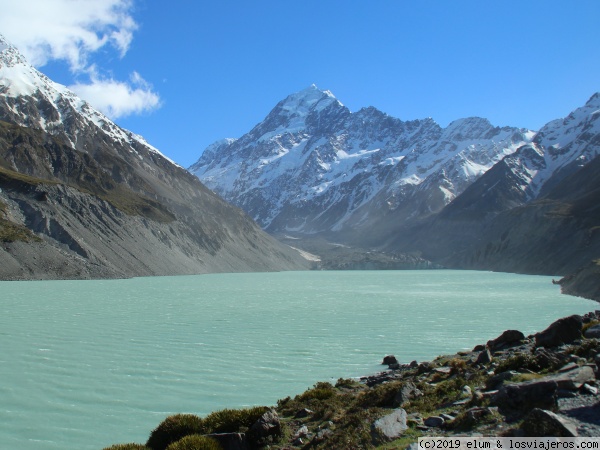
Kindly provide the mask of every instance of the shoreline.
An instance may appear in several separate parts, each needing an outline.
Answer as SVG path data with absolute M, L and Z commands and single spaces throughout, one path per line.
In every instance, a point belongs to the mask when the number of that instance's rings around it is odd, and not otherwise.
M 600 381 L 600 309 L 581 316 L 575 315 L 558 319 L 543 331 L 527 336 L 517 330 L 507 330 L 497 337 L 468 351 L 439 356 L 430 361 L 399 364 L 392 354 L 383 359 L 389 369 L 359 379 L 340 379 L 335 383 L 319 382 L 302 394 L 278 400 L 276 406 L 261 409 L 216 411 L 205 418 L 194 418 L 198 429 L 190 428 L 183 434 L 206 434 L 220 442 L 224 450 L 242 450 L 265 448 L 284 450 L 301 449 L 348 449 L 352 448 L 397 449 L 407 448 L 422 436 L 600 436 Z M 114 445 L 105 449 L 158 450 L 150 440 L 145 444 Z M 181 414 L 165 419 L 150 435 L 165 428 L 165 422 L 182 420 Z M 210 428 L 216 417 L 221 417 L 221 427 Z M 244 424 L 239 417 L 246 417 Z

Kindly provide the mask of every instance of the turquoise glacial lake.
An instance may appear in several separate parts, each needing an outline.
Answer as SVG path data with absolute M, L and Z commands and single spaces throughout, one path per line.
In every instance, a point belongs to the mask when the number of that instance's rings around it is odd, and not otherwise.
M 334 381 L 341 377 L 358 377 L 382 370 L 381 361 L 386 354 L 395 354 L 401 362 L 424 361 L 483 343 L 511 327 L 528 334 L 542 330 L 559 317 L 597 309 L 597 303 L 561 294 L 548 277 L 469 271 L 370 271 L 251 273 L 128 279 L 124 280 L 0 282 L 0 447 L 24 450 L 100 449 L 116 443 L 145 442 L 150 432 L 168 415 L 183 412 L 204 415 L 219 409 L 275 404 L 278 399 L 299 394 L 319 381 Z

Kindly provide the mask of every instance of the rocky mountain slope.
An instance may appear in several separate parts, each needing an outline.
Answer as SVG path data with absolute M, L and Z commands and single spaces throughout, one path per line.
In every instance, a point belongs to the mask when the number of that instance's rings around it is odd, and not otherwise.
M 267 230 L 273 233 L 334 235 L 364 241 L 365 236 L 383 235 L 390 230 L 384 225 L 414 220 L 440 210 L 493 165 L 523 145 L 531 142 L 534 133 L 528 130 L 509 127 L 499 128 L 480 118 L 459 119 L 443 129 L 431 119 L 404 121 L 391 117 L 372 107 L 352 113 L 329 92 L 320 90 L 314 85 L 281 101 L 264 120 L 239 139 L 230 139 L 218 142 L 206 149 L 196 164 L 190 168 L 206 185 L 247 212 Z
M 63 86 L 53 82 L 30 65 L 17 50 L 0 37 L 0 238 L 0 279 L 114 277 L 186 274 L 222 271 L 241 271 L 295 269 L 306 267 L 306 262 L 297 252 L 271 238 L 241 211 L 221 200 L 185 170 L 172 162 L 138 136 L 119 127 Z
M 600 242 L 597 231 L 600 226 L 600 131 L 600 94 L 595 94 L 587 103 L 564 119 L 551 122 L 540 130 L 532 142 L 505 158 L 470 186 L 436 216 L 394 236 L 388 245 L 397 250 L 409 251 L 418 249 L 426 257 L 441 260 L 450 267 L 479 268 L 516 272 L 554 274 L 567 274 L 589 265 L 592 269 L 597 265 L 591 264 L 600 254 Z

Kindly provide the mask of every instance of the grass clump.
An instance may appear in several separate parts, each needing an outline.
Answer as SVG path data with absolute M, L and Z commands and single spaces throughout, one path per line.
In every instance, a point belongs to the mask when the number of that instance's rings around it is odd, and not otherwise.
M 361 384 L 357 381 L 357 380 L 349 378 L 343 379 L 345 378 L 339 378 L 334 386 L 339 389 L 346 388 L 354 388 Z
M 308 390 L 296 397 L 296 400 L 302 402 L 306 402 L 310 400 L 326 400 L 336 395 L 336 391 L 334 386 L 327 382 L 318 382 L 313 388 Z
M 223 450 L 223 448 L 218 441 L 213 438 L 196 434 L 187 436 L 169 445 L 166 450 Z
M 377 450 L 393 450 L 404 449 L 408 448 L 410 444 L 417 442 L 419 437 L 423 436 L 422 432 L 413 428 L 410 428 L 405 431 L 401 437 L 390 442 L 377 446 Z
M 18 241 L 27 242 L 41 242 L 41 239 L 32 232 L 27 228 L 25 226 L 19 225 L 4 219 L 0 219 L 0 242 L 14 242 Z
M 496 424 L 502 420 L 501 416 L 497 413 L 488 408 L 479 408 L 481 409 L 474 408 L 474 409 L 461 412 L 448 426 L 455 431 L 462 431 L 464 432 L 472 430 L 476 426 Z
M 468 384 L 465 379 L 461 377 L 457 377 L 442 381 L 433 386 L 426 383 L 421 383 L 417 384 L 418 389 L 424 394 L 412 400 L 404 408 L 409 412 L 429 413 L 444 407 L 460 398 L 463 387 Z
M 153 430 L 146 444 L 146 446 L 153 450 L 165 450 L 171 444 L 189 435 L 203 433 L 203 422 L 201 418 L 192 414 L 179 414 L 168 417 Z
M 167 417 L 158 427 L 153 430 L 146 444 L 152 450 L 166 450 L 172 444 L 179 441 L 187 436 L 194 435 L 204 435 L 216 433 L 223 433 L 246 432 L 265 412 L 270 411 L 268 407 L 262 406 L 236 410 L 229 409 L 213 412 L 204 418 L 191 414 L 179 414 Z M 188 447 L 180 447 L 183 449 Z
M 395 399 L 403 384 L 402 382 L 392 382 L 388 383 L 383 383 L 361 393 L 357 399 L 357 405 L 361 407 L 379 407 L 386 408 L 395 406 Z
M 132 443 L 127 443 L 125 444 L 119 444 L 113 445 L 102 450 L 151 450 L 146 446 L 142 444 Z
M 543 378 L 543 375 L 536 373 L 518 373 L 509 379 L 510 382 L 514 383 L 518 383 L 530 381 L 535 380 L 542 378 Z
M 245 431 L 249 428 L 265 413 L 270 410 L 268 407 L 260 406 L 244 409 L 226 409 L 212 413 L 202 420 L 202 429 L 204 434 L 231 432 L 241 432 Z
M 500 373 L 511 370 L 520 371 L 526 370 L 539 371 L 540 368 L 535 358 L 532 354 L 526 353 L 519 353 L 514 355 L 499 363 L 495 370 L 495 373 Z
M 596 354 L 600 353 L 600 340 L 596 339 L 584 339 L 580 346 L 572 346 L 570 349 L 571 353 L 576 355 L 582 357 L 592 360 Z
M 447 365 L 451 368 L 451 374 L 459 374 L 461 375 L 465 373 L 467 369 L 467 361 L 463 359 L 459 358 L 452 358 L 448 363 Z

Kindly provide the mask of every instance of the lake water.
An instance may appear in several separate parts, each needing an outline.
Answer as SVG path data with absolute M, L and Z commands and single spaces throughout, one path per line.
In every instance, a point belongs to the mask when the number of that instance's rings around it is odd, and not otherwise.
M 422 361 L 482 344 L 511 327 L 528 334 L 543 329 L 557 318 L 598 308 L 595 302 L 562 295 L 549 277 L 466 271 L 375 271 L 319 272 L 315 271 L 143 278 L 125 280 L 0 282 L 0 447 L 24 450 L 100 449 L 113 443 L 145 442 L 151 430 L 169 414 L 186 412 L 204 415 L 217 409 L 276 404 L 277 399 L 302 392 L 318 381 L 334 381 L 341 377 L 355 377 L 378 372 L 383 355 L 395 354 L 401 362 Z

